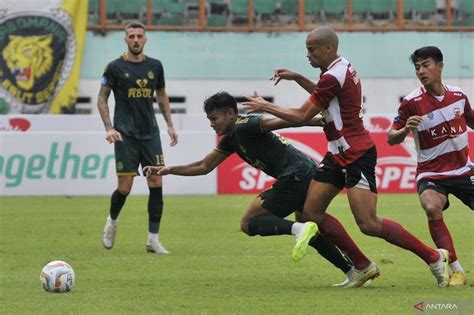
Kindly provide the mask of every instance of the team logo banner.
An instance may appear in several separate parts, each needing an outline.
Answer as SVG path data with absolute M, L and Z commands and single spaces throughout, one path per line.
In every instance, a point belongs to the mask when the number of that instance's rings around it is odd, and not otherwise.
M 391 125 L 391 117 L 379 115 L 368 118 L 365 125 L 369 130 L 377 148 L 378 156 L 376 171 L 376 179 L 378 191 L 382 193 L 411 193 L 416 192 L 416 183 L 415 179 L 417 163 L 417 155 L 414 140 L 411 135 L 400 145 L 391 146 L 387 144 L 387 132 Z M 275 182 L 273 178 L 247 164 L 234 153 L 218 166 L 218 194 L 256 194 L 269 187 Z M 296 131 L 280 132 L 291 144 L 317 162 L 321 162 L 327 150 L 327 140 L 321 128 L 311 128 L 315 131 L 302 132 Z M 474 132 L 469 132 L 468 137 L 469 141 L 471 160 L 474 160 Z
M 77 96 L 77 86 L 79 81 L 80 63 L 87 22 L 87 7 L 88 1 L 74 0 L 49 0 L 45 1 L 27 0 L 20 1 L 4 0 L 0 12 L 0 45 L 2 49 L 0 57 L 0 114 L 8 114 L 67 113 L 73 111 Z

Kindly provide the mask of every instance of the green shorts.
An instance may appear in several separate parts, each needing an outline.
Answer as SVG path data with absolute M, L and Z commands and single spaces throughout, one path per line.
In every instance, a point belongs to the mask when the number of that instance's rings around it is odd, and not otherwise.
M 294 175 L 285 176 L 277 179 L 277 180 L 272 187 L 264 191 L 259 195 L 263 201 L 262 206 L 265 209 L 269 211 L 276 216 L 283 218 L 296 211 L 302 213 L 307 193 L 308 188 L 315 170 L 315 168 L 305 176 L 301 178 Z
M 150 139 L 141 140 L 122 134 L 123 141 L 114 142 L 115 159 L 116 163 L 116 172 L 118 176 L 132 176 L 139 175 L 138 170 L 140 164 L 142 168 L 146 166 L 159 166 L 164 165 L 164 160 L 160 137 L 158 135 Z

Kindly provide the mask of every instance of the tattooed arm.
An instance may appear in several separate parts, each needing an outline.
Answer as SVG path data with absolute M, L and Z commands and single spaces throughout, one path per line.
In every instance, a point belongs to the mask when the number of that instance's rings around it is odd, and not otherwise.
M 106 140 L 111 143 L 118 141 L 122 141 L 122 137 L 120 133 L 114 129 L 110 117 L 109 108 L 107 103 L 111 90 L 109 87 L 102 85 L 101 86 L 98 97 L 98 109 L 106 130 Z

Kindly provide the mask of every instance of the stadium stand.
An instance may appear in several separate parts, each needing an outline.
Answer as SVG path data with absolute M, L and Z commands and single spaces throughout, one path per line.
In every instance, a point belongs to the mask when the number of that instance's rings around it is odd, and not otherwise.
M 183 30 L 206 30 L 208 26 L 210 30 L 263 31 L 307 30 L 322 23 L 331 25 L 341 30 L 381 31 L 414 30 L 444 30 L 455 31 L 474 30 L 474 0 L 453 0 L 449 1 L 439 0 L 135 0 L 89 0 L 89 14 L 88 18 L 90 29 L 105 31 L 111 29 L 120 29 L 122 25 L 133 19 L 137 19 L 149 25 L 150 29 Z M 101 7 L 105 10 L 105 14 L 100 14 Z M 304 10 L 304 14 L 299 14 L 300 10 Z

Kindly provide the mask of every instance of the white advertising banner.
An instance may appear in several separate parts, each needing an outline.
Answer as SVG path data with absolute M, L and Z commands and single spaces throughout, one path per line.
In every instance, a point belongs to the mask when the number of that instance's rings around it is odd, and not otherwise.
M 116 186 L 115 163 L 112 144 L 108 144 L 104 137 L 104 132 L 11 132 L 0 132 L 0 195 L 110 195 Z M 215 141 L 214 132 L 180 132 L 180 143 L 174 147 L 169 147 L 169 138 L 165 131 L 161 136 L 166 165 L 172 165 L 190 163 L 203 157 L 215 147 Z M 189 177 L 168 176 L 164 178 L 164 194 L 215 194 L 217 190 L 215 171 L 205 176 Z M 132 193 L 148 194 L 145 177 L 136 177 Z
M 100 118 L 96 115 L 0 115 L 0 195 L 109 195 L 116 186 L 115 166 L 112 146 L 105 141 L 105 133 Z M 392 115 L 366 115 L 364 118 L 366 126 L 377 145 L 378 153 L 377 181 L 380 192 L 404 192 L 411 193 L 415 191 L 416 154 L 413 138 L 409 136 L 403 144 L 396 146 L 389 146 L 386 142 L 386 134 L 391 125 Z M 219 166 L 218 170 L 205 176 L 191 177 L 168 176 L 164 178 L 164 192 L 168 194 L 200 194 L 255 193 L 272 185 L 272 179 L 244 163 L 234 155 Z M 162 132 L 161 136 L 166 165 L 188 164 L 200 160 L 216 146 L 216 137 L 204 115 L 174 115 L 173 119 L 179 136 L 179 144 L 171 149 L 169 145 L 169 138 L 164 128 L 165 124 L 161 120 Z M 326 140 L 321 128 L 304 127 L 286 129 L 281 131 L 294 145 L 317 161 L 321 160 L 326 150 Z M 136 178 L 132 193 L 146 194 L 147 190 L 145 178 Z M 470 148 L 474 147 L 474 132 L 469 132 Z
M 101 119 L 98 114 L 88 115 L 52 115 L 45 114 L 41 115 L 0 115 L 0 131 L 18 131 L 25 132 L 48 131 L 66 131 L 70 132 L 74 131 L 78 132 L 87 131 L 101 131 L 105 136 L 105 130 Z M 184 114 L 173 114 L 172 117 L 175 128 L 179 131 L 183 130 L 192 131 L 201 131 L 212 132 L 209 126 L 209 122 L 204 114 L 182 115 Z M 166 130 L 166 124 L 161 114 L 156 115 L 158 124 L 162 131 Z
M 0 115 L 0 131 L 17 131 L 26 132 L 49 131 L 74 131 L 78 132 L 87 131 L 101 131 L 105 135 L 104 127 L 101 119 L 98 114 L 88 115 L 48 115 Z M 173 114 L 174 127 L 179 131 L 195 131 L 212 133 L 212 129 L 209 126 L 209 121 L 204 114 Z M 388 130 L 396 113 L 392 114 L 364 115 L 364 121 L 366 128 L 370 131 L 384 131 Z M 306 127 L 301 128 L 290 128 L 289 131 L 299 132 L 303 129 L 322 133 L 322 128 Z M 163 132 L 167 127 L 161 114 L 156 115 L 158 124 Z

